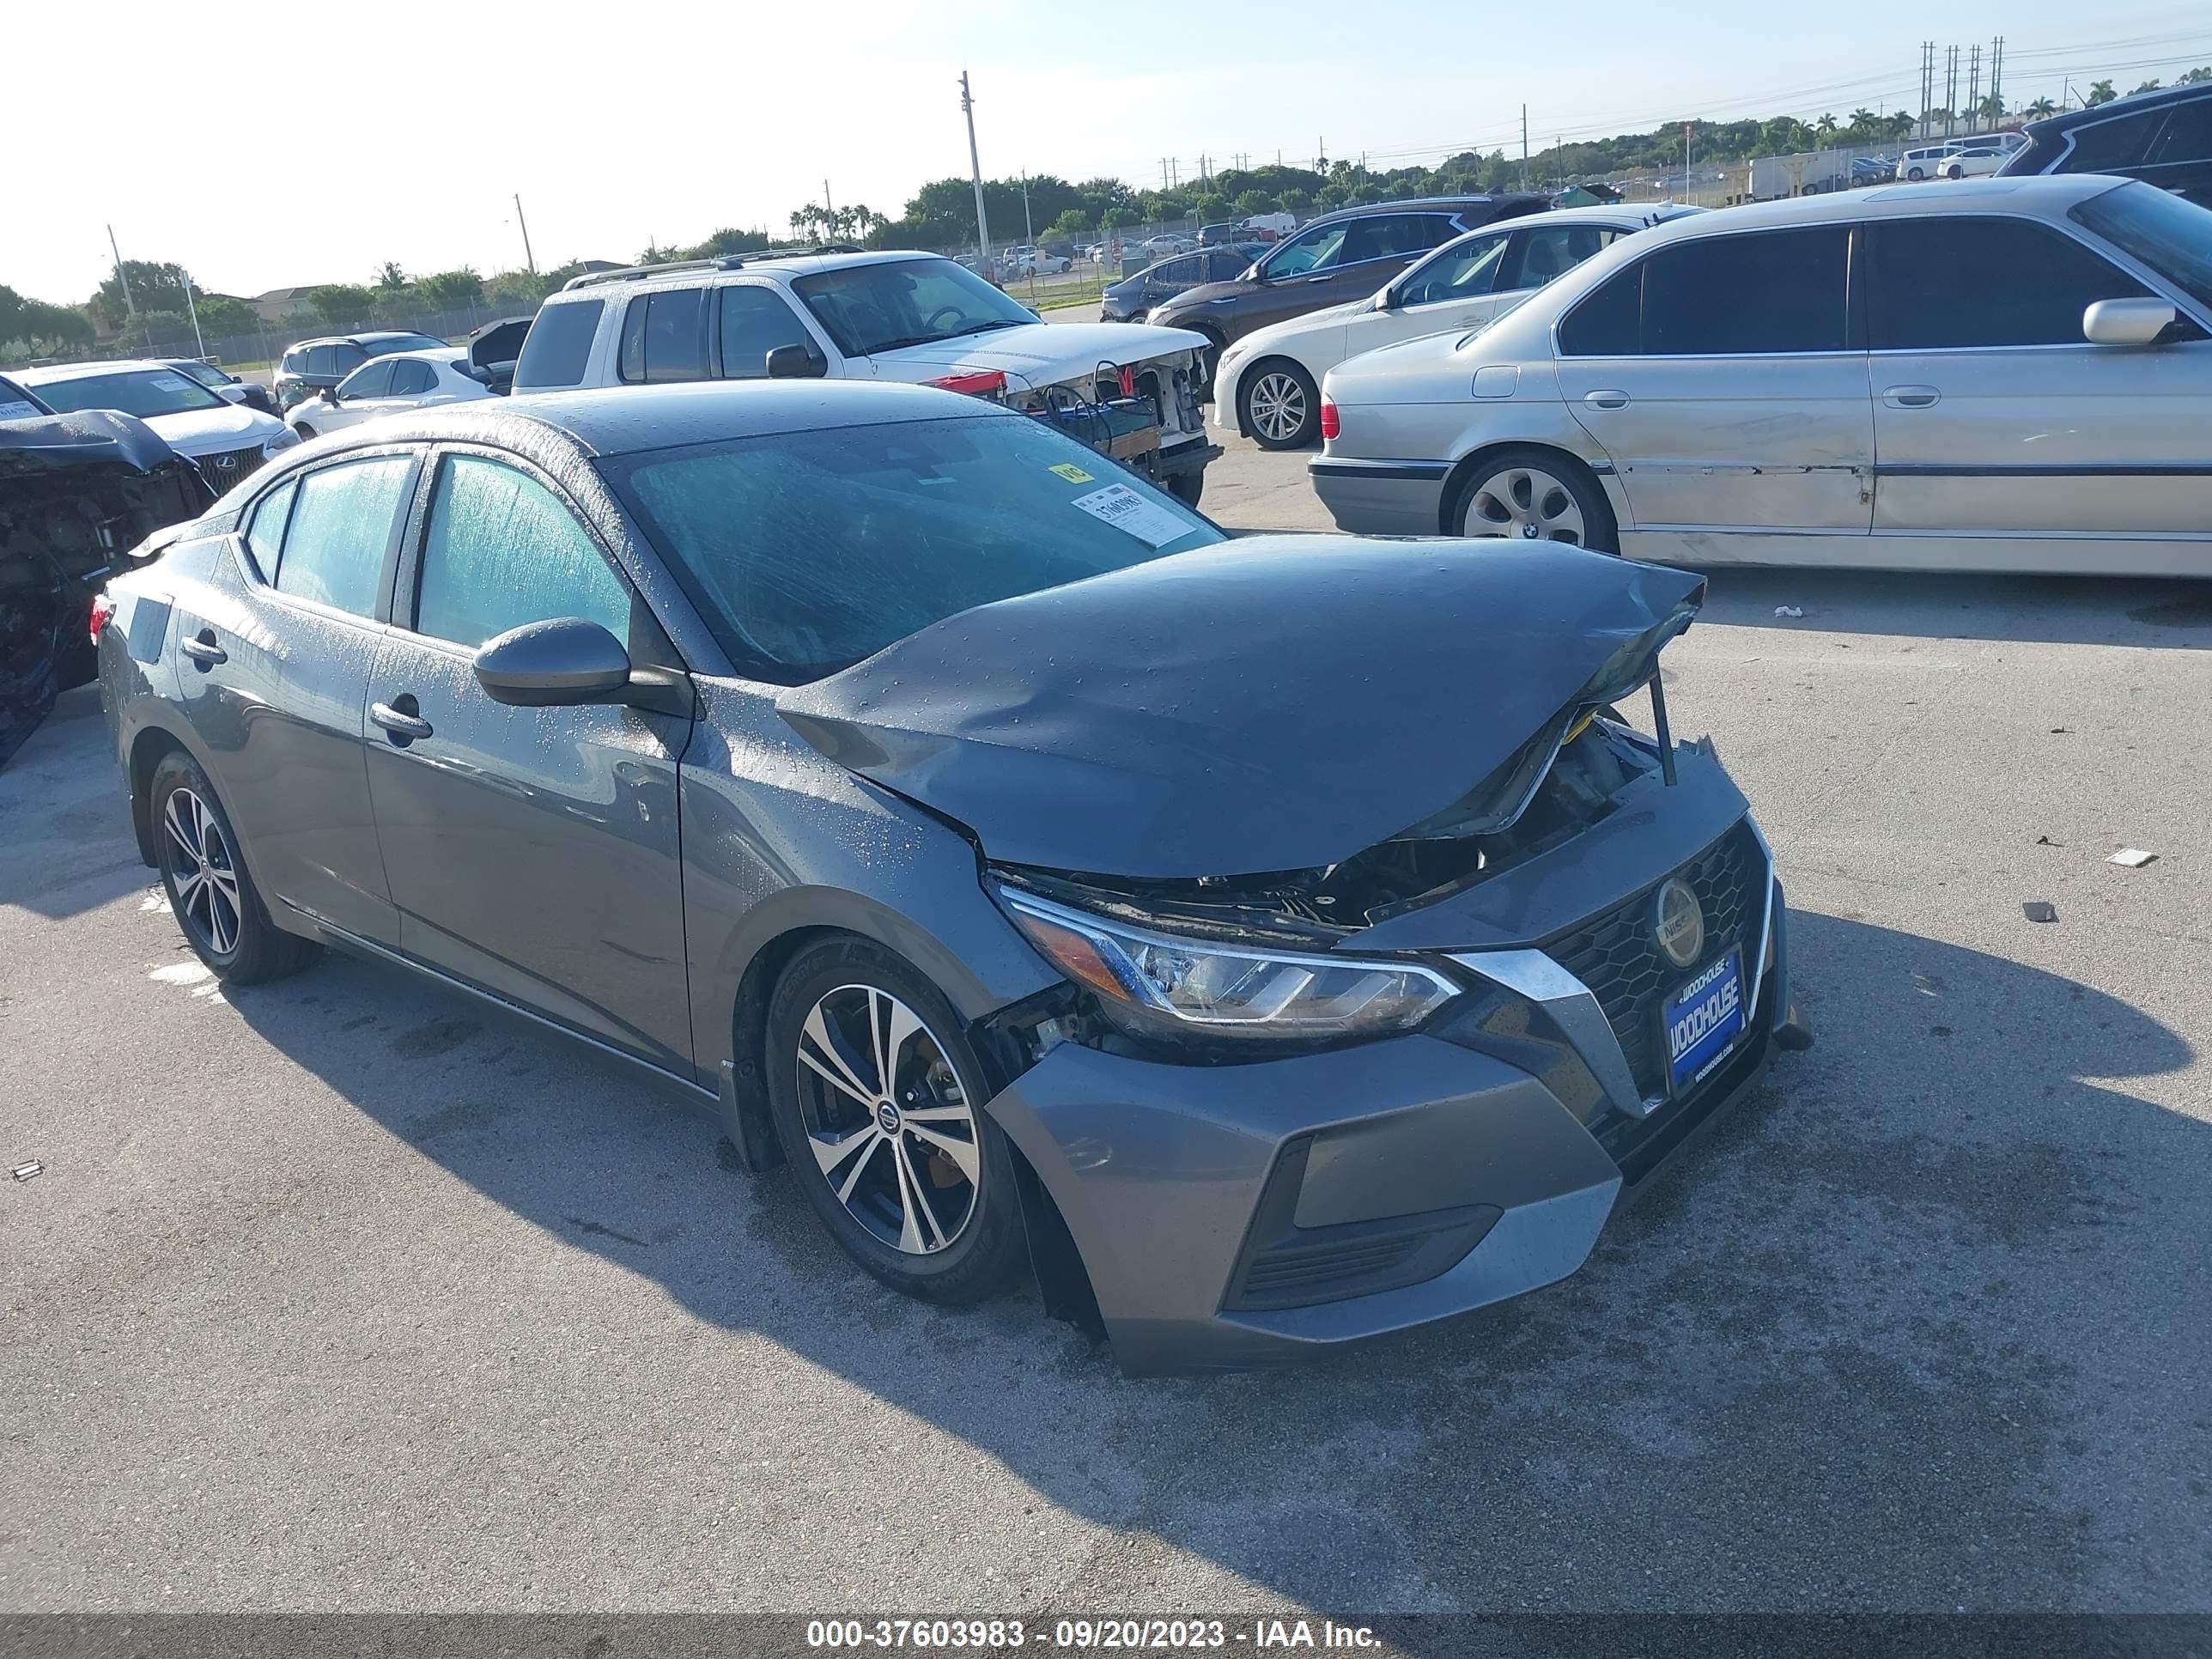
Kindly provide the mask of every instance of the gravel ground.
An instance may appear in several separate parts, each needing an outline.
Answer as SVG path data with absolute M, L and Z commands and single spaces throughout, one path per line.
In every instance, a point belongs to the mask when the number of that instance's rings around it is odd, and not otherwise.
M 1559 1287 L 1445 1328 L 1295 1371 L 1136 1383 L 1023 1296 L 965 1315 L 906 1304 L 845 1266 L 782 1178 L 756 1182 L 718 1157 L 715 1131 L 603 1062 L 389 969 L 335 958 L 297 980 L 224 997 L 198 968 L 136 860 L 92 690 L 76 691 L 0 777 L 0 1162 L 43 1161 L 35 1180 L 0 1182 L 0 1611 L 55 1609 L 1146 1609 L 2212 1610 L 2212 1329 L 2203 1290 L 2212 1223 L 2212 785 L 2201 759 L 2211 702 L 2212 595 L 2182 584 L 1722 572 L 1704 621 L 1667 656 L 1677 732 L 1711 732 L 1762 816 L 1790 889 L 1797 998 L 1818 1036 Z M 1233 445 L 1208 483 L 1207 509 L 1237 527 L 1322 528 L 1298 458 Z M 2160 854 L 2135 872 L 2104 861 L 2130 844 Z

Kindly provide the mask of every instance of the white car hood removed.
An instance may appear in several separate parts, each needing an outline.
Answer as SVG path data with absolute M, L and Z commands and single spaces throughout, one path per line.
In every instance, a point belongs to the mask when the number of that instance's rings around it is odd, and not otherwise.
M 1193 331 L 1129 324 L 1037 324 L 924 343 L 877 354 L 870 360 L 885 378 L 918 382 L 939 378 L 951 372 L 998 370 L 1030 389 L 1084 377 L 1103 363 L 1121 367 L 1206 347 L 1206 337 Z
M 197 410 L 150 417 L 146 422 L 178 453 L 194 457 L 242 447 L 255 442 L 264 443 L 286 430 L 283 422 L 249 407 L 227 404 L 218 409 Z

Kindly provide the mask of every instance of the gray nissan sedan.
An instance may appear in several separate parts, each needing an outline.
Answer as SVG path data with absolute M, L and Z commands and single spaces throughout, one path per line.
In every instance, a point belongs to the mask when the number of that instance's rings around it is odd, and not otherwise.
M 306 445 L 145 547 L 94 611 L 103 692 L 138 838 L 193 949 L 239 987 L 300 969 L 328 944 L 398 963 L 615 1054 L 717 1115 L 749 1169 L 787 1164 L 832 1237 L 870 1274 L 916 1297 L 969 1304 L 1033 1273 L 1050 1310 L 1100 1322 L 1131 1373 L 1245 1365 L 1460 1314 L 1571 1274 L 1626 1195 L 1745 1092 L 1788 1035 L 1784 899 L 1766 846 L 1711 747 L 1668 737 L 1656 661 L 1703 599 L 1698 577 L 1559 546 L 1226 536 L 1194 512 L 1036 420 L 933 389 L 799 381 L 629 388 L 395 416 Z M 1647 692 L 1656 742 L 1616 708 Z

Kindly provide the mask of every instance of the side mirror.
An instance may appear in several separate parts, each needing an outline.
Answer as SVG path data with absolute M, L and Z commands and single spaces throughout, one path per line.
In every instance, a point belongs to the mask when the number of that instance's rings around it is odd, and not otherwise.
M 604 626 L 581 618 L 566 617 L 530 623 L 506 632 L 484 643 L 474 656 L 474 671 L 480 684 L 495 702 L 522 708 L 595 704 L 621 701 L 630 683 L 632 666 L 627 650 Z
M 336 406 L 341 400 L 340 388 L 335 386 L 321 388 L 319 392 L 320 399 Z
M 2096 301 L 2085 307 L 2082 323 L 2084 338 L 2090 343 L 2105 345 L 2147 345 L 2154 343 L 2177 319 L 2177 309 L 2171 302 L 2151 298 L 2126 298 Z
M 817 352 L 802 344 L 787 344 L 774 348 L 766 354 L 765 367 L 769 378 L 818 378 L 826 375 L 827 362 Z

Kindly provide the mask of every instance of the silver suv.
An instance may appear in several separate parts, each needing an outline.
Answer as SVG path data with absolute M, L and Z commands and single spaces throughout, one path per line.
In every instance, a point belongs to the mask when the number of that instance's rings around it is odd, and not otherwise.
M 823 377 L 930 385 L 983 397 L 1044 418 L 1167 488 L 1189 505 L 1199 501 L 1205 467 L 1222 452 L 1206 439 L 1200 409 L 1201 336 L 1189 331 L 1127 324 L 1050 325 L 972 270 L 935 253 L 887 252 L 739 257 L 634 268 L 579 276 L 546 301 L 525 341 L 514 374 L 514 392 L 710 380 Z

